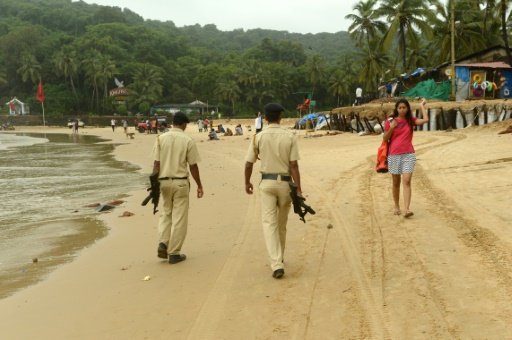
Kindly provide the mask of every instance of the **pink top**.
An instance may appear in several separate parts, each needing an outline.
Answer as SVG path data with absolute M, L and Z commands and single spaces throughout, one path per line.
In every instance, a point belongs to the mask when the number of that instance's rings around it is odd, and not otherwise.
M 394 118 L 397 124 L 393 132 L 390 139 L 389 152 L 388 154 L 392 155 L 396 155 L 410 153 L 414 153 L 415 151 L 413 147 L 412 142 L 413 133 L 406 119 L 398 118 Z M 390 123 L 388 119 L 387 119 L 384 126 L 384 130 L 388 131 L 390 127 Z M 413 122 L 415 122 L 417 118 L 413 117 Z

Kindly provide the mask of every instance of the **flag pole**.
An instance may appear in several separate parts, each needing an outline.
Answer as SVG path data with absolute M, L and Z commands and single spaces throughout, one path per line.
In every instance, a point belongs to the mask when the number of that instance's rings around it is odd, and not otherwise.
M 45 127 L 45 115 L 44 106 L 44 102 L 41 102 L 42 107 L 43 121 L 43 127 Z

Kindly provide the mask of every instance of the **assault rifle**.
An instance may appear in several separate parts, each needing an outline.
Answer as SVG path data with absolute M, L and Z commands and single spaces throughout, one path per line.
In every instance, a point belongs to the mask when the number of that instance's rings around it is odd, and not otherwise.
M 304 217 L 305 217 L 307 213 L 309 213 L 313 215 L 317 213 L 308 205 L 304 203 L 305 199 L 304 197 L 298 196 L 297 191 L 297 187 L 294 183 L 290 181 L 289 183 L 290 189 L 290 194 L 292 201 L 293 205 L 294 213 L 298 214 L 300 218 L 304 223 L 306 222 Z
M 158 205 L 159 203 L 160 189 L 160 185 L 158 177 L 160 175 L 157 173 L 150 176 L 149 177 L 151 186 L 146 190 L 150 193 L 149 194 L 142 202 L 142 206 L 146 206 L 150 200 L 153 204 L 153 214 L 156 214 Z

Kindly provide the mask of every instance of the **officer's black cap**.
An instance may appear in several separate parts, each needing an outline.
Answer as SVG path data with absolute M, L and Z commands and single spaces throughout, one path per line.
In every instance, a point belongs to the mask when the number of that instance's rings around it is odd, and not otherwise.
M 281 105 L 277 103 L 269 103 L 265 105 L 264 109 L 266 114 L 271 113 L 280 113 L 285 111 L 285 108 Z
M 180 111 L 179 111 L 175 113 L 173 119 L 173 125 L 181 125 L 190 122 L 186 114 Z

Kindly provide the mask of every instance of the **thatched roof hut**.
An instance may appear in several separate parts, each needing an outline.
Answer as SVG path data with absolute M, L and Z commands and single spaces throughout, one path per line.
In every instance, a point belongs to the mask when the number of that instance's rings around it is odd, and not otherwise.
M 495 108 L 495 111 L 500 112 L 503 108 L 512 107 L 512 101 L 505 99 L 494 99 L 490 100 L 467 100 L 462 102 L 448 101 L 442 101 L 428 102 L 428 108 L 433 109 L 437 109 L 438 112 L 454 109 L 463 112 L 473 111 L 475 108 L 480 111 L 484 110 L 491 107 Z M 394 109 L 397 98 L 384 98 L 359 106 L 341 107 L 332 109 L 330 113 L 348 115 L 352 113 L 358 113 L 361 118 L 365 117 L 369 119 L 380 118 L 381 120 L 387 115 L 391 113 Z M 415 100 L 409 100 L 412 110 L 415 111 L 420 109 L 420 99 Z

